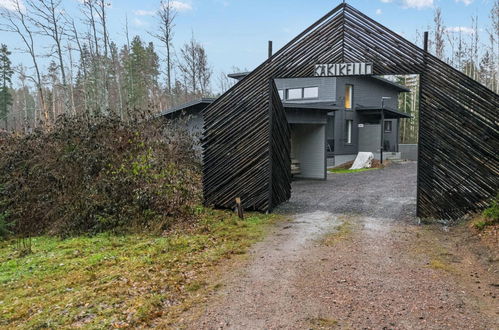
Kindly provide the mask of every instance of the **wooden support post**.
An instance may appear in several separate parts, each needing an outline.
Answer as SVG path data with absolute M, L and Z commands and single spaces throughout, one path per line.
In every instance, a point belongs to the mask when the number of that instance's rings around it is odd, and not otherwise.
M 236 209 L 238 216 L 240 219 L 244 219 L 243 209 L 242 206 L 241 200 L 238 196 L 235 200 L 236 202 Z

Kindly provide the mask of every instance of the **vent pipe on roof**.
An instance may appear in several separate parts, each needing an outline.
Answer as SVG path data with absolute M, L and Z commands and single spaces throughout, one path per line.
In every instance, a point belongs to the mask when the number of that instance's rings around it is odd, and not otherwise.
M 273 42 L 269 40 L 268 43 L 268 55 L 269 59 L 273 54 L 272 43 Z
M 426 31 L 424 33 L 424 51 L 426 52 L 428 51 L 428 47 L 429 43 L 428 42 L 429 37 L 429 33 L 430 32 Z

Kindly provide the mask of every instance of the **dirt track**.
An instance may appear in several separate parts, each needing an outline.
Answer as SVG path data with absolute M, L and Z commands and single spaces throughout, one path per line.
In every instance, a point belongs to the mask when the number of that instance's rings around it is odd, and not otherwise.
M 351 174 L 333 174 L 327 182 L 296 182 L 293 186 L 293 196 L 290 202 L 279 208 L 278 212 L 289 215 L 293 220 L 277 225 L 267 239 L 254 247 L 247 262 L 222 280 L 223 288 L 216 292 L 203 307 L 191 313 L 186 326 L 193 329 L 308 329 L 332 328 L 375 329 L 497 329 L 499 323 L 497 262 L 486 270 L 483 263 L 462 246 L 462 235 L 454 230 L 445 233 L 442 227 L 419 226 L 415 218 L 415 188 L 416 176 L 415 163 L 393 164 L 387 169 Z

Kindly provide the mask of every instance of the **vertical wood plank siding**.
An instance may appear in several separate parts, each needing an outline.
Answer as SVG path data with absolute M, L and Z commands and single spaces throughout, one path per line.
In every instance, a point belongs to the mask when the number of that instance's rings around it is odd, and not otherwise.
M 403 74 L 421 74 L 420 133 L 418 175 L 418 217 L 453 218 L 484 208 L 489 200 L 495 196 L 499 187 L 499 143 L 498 122 L 499 96 L 487 88 L 371 19 L 349 5 L 341 4 L 294 39 L 218 99 L 205 110 L 204 162 L 204 195 L 206 204 L 222 207 L 233 207 L 235 197 L 241 197 L 245 208 L 267 212 L 290 197 L 289 152 L 289 128 L 278 96 L 271 79 L 294 77 L 313 77 L 316 63 L 373 62 L 375 75 Z

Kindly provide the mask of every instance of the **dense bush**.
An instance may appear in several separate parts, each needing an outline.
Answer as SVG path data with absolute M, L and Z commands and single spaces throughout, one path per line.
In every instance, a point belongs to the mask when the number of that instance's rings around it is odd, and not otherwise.
M 67 235 L 108 231 L 125 231 L 139 229 L 156 229 L 165 228 L 175 223 L 193 220 L 196 206 L 200 204 L 200 164 L 194 147 L 195 139 L 182 126 L 162 119 L 140 120 L 125 122 L 113 117 L 97 117 L 89 119 L 61 117 L 50 130 L 38 131 L 22 136 L 1 135 L 0 141 L 0 227 L 25 235 L 46 234 Z

